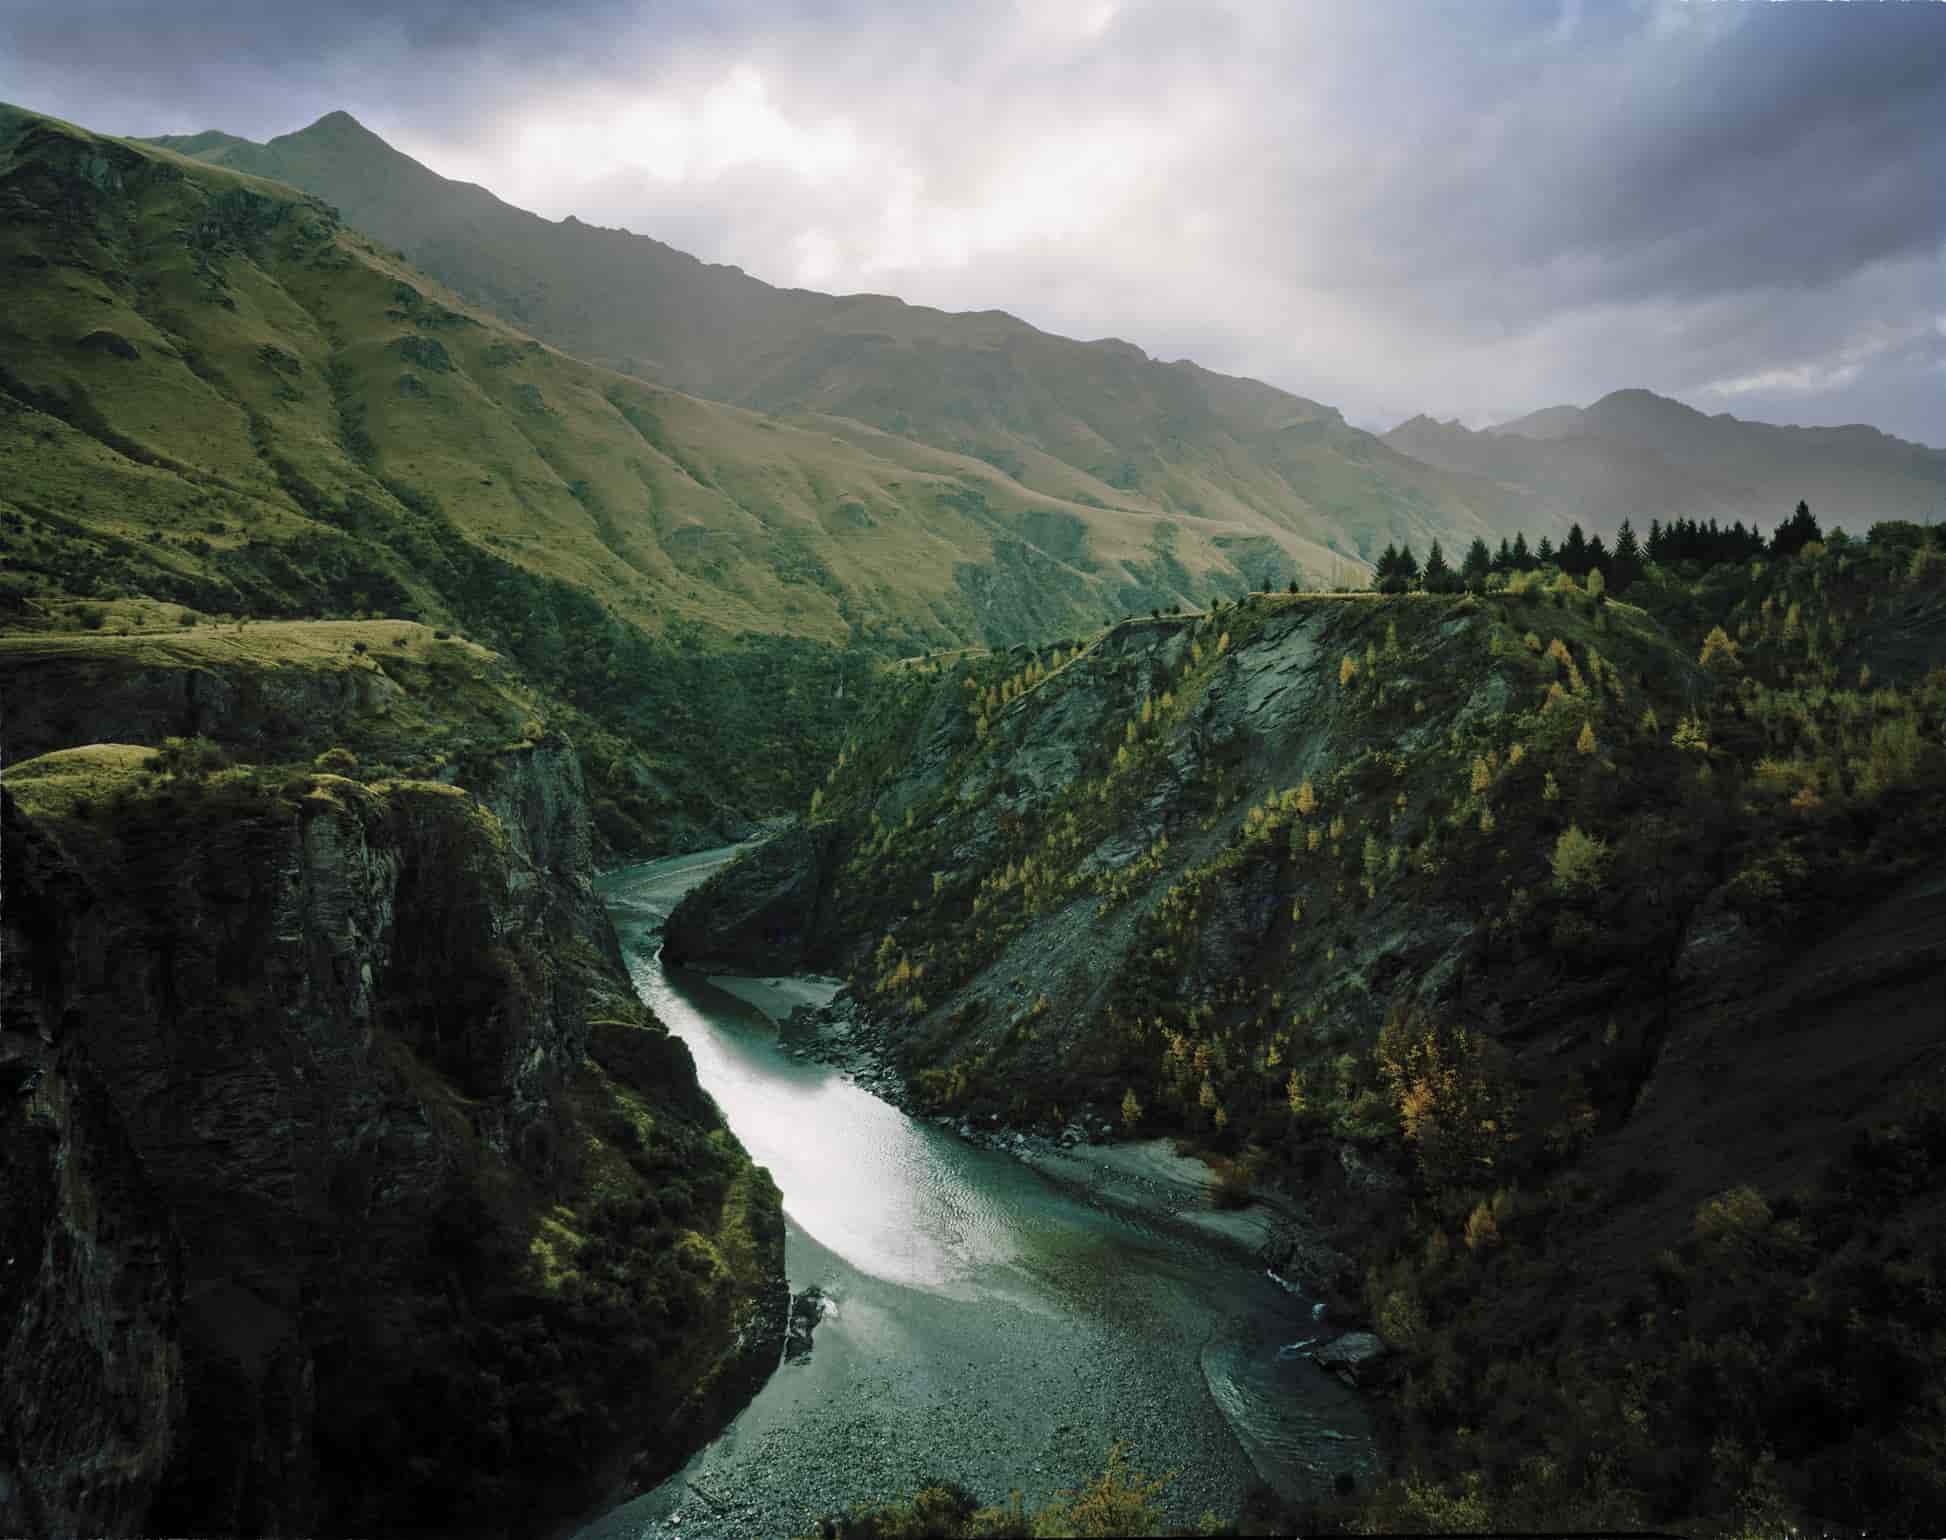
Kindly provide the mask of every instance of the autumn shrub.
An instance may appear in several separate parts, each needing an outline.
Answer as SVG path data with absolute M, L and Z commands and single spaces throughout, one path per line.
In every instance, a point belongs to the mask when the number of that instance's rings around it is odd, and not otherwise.
M 1488 1178 L 1514 1139 L 1515 1090 L 1500 1046 L 1488 1036 L 1405 1010 L 1395 1010 L 1387 1017 L 1375 1055 L 1377 1069 L 1401 1131 L 1428 1186 L 1438 1191 Z

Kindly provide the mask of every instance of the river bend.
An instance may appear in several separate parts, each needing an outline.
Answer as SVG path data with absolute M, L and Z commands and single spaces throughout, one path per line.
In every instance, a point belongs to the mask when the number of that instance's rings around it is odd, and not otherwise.
M 1089 1200 L 1087 1193 L 886 1104 L 826 1066 L 791 1056 L 750 994 L 781 1015 L 794 1001 L 826 999 L 834 986 L 808 979 L 726 987 L 659 962 L 659 926 L 679 898 L 731 854 L 719 851 L 631 867 L 600 879 L 638 993 L 693 1053 L 701 1081 L 753 1157 L 769 1168 L 784 1195 L 787 1275 L 796 1294 L 816 1286 L 829 1301 L 809 1356 L 785 1362 L 734 1423 L 664 1484 L 585 1527 L 580 1540 L 814 1534 L 817 1516 L 853 1501 L 901 1497 L 932 1475 L 960 1481 L 991 1502 L 1018 1486 L 1032 1505 L 1099 1469 L 1111 1439 L 1125 1439 L 1139 1469 L 1176 1472 L 1168 1505 L 1176 1517 L 1233 1513 L 1250 1485 L 1264 1479 L 1294 1498 L 1324 1489 L 1340 1469 L 1366 1476 L 1375 1464 L 1364 1408 L 1350 1391 L 1286 1349 L 1316 1331 L 1309 1305 L 1218 1245 Z

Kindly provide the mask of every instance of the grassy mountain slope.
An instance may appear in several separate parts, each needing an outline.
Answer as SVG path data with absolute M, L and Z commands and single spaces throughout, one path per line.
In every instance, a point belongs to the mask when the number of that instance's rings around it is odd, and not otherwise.
M 505 653 L 555 702 L 588 758 L 609 834 L 619 843 L 666 842 L 798 798 L 806 764 L 829 754 L 846 695 L 869 676 L 871 655 L 1065 630 L 1295 570 L 1305 539 L 1267 525 L 1097 507 L 1034 493 L 984 462 L 830 419 L 788 424 L 579 362 L 473 308 L 288 186 L 9 109 L 0 114 L 0 199 L 10 300 L 0 323 L 0 535 L 7 559 L 0 604 L 7 625 L 175 623 L 182 612 L 263 616 L 393 614 L 458 628 Z
M 1280 1178 L 1338 1220 L 1363 1274 L 1309 1281 L 1373 1326 L 1389 1349 L 1396 1478 L 1367 1505 L 1303 1518 L 1372 1528 L 1925 1527 L 1946 1503 L 1940 1472 L 1946 1129 L 1937 1005 L 1946 899 L 1946 567 L 1933 532 L 1890 524 L 1789 560 L 1651 571 L 1623 605 L 1531 577 L 1464 599 L 1261 597 L 1200 619 L 1127 622 L 1082 652 L 983 660 L 909 680 L 876 732 L 860 732 L 794 843 L 727 869 L 670 920 L 677 953 L 734 958 L 750 933 L 851 974 L 854 1008 L 890 1040 L 921 1104 L 1055 1130 L 1078 1108 L 1199 1140 L 1237 1179 Z
M 1384 434 L 1385 443 L 1430 465 L 1492 479 L 1582 522 L 1592 532 L 1611 533 L 1625 517 L 1643 529 L 1654 516 L 1754 522 L 1768 532 L 1801 500 L 1808 500 L 1826 526 L 1848 525 L 1857 531 L 1882 518 L 1936 519 L 1946 512 L 1946 451 L 1900 440 L 1865 426 L 1800 428 L 1741 421 L 1728 414 L 1706 415 L 1683 404 L 1639 389 L 1614 392 L 1587 408 L 1552 407 L 1481 433 L 1418 416 Z
M 1344 424 L 1335 410 L 1253 381 L 1230 379 L 1185 363 L 1163 365 L 1117 339 L 1085 343 L 1046 334 L 1005 313 L 949 314 L 878 295 L 833 296 L 770 287 L 734 268 L 707 265 L 652 239 L 567 219 L 557 224 L 501 203 L 480 187 L 442 179 L 338 112 L 262 146 L 217 133 L 156 140 L 188 155 L 291 182 L 339 206 L 348 222 L 404 250 L 419 266 L 566 351 L 702 395 L 782 414 L 826 413 L 987 462 L 1029 489 L 1083 504 L 1214 519 L 1266 544 L 1249 559 L 1264 566 L 1279 548 L 1305 573 L 1330 577 L 1335 561 L 1361 565 L 1390 540 L 1457 542 L 1511 527 L 1508 491 L 1411 462 Z
M 1062 528 L 1080 568 L 1049 560 L 1051 585 L 1071 590 L 1075 610 L 1106 610 L 1120 559 L 1145 557 L 1156 520 L 1036 499 L 980 463 L 908 447 L 899 460 L 577 363 L 465 306 L 289 189 L 13 113 L 6 174 L 14 200 L 8 245 L 19 283 L 4 339 L 11 394 L 94 438 L 96 453 L 39 423 L 9 450 L 24 479 L 67 476 L 63 491 L 108 454 L 213 489 L 198 494 L 141 481 L 118 500 L 248 514 L 248 527 L 212 533 L 289 540 L 316 524 L 356 525 L 368 502 L 395 516 L 436 506 L 463 537 L 540 576 L 573 583 L 621 618 L 653 630 L 677 619 L 843 640 L 850 610 L 944 641 L 980 635 L 955 578 L 962 565 L 991 565 L 993 544 L 1039 518 Z M 1221 561 L 1202 526 L 1177 526 L 1191 581 Z M 437 554 L 410 550 L 395 567 L 436 570 Z M 154 533 L 161 515 L 133 524 L 118 509 L 117 533 Z M 399 570 L 398 582 L 427 588 L 437 572 Z

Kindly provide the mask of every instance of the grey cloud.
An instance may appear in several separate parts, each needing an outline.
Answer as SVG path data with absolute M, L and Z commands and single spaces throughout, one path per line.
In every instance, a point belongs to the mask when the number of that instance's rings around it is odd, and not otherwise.
M 97 1 L 27 7 L 0 8 L 0 95 L 116 132 L 163 132 L 216 126 L 264 138 L 344 106 L 410 153 L 544 212 L 628 227 L 779 283 L 797 282 L 801 238 L 818 230 L 838 254 L 823 288 L 877 290 L 951 308 L 1007 308 L 1055 331 L 1125 337 L 1160 354 L 1253 374 L 1369 418 L 1394 408 L 1526 408 L 1643 384 L 1718 410 L 1801 421 L 1871 420 L 1905 435 L 1946 441 L 1938 318 L 1946 309 L 1946 5 L 1577 4 L 1126 0 L 1096 34 L 1074 25 L 1088 0 L 1024 7 L 1002 0 L 927 9 L 880 0 L 647 4 L 582 0 L 565 8 L 443 0 L 266 11 L 238 0 L 188 0 L 167 10 Z M 844 121 L 862 146 L 852 175 L 815 184 L 772 164 L 733 165 L 710 180 L 666 181 L 622 167 L 580 180 L 515 165 L 524 126 L 657 94 L 694 99 L 741 65 L 761 70 L 770 100 L 794 126 Z M 924 256 L 886 266 L 881 232 L 894 185 L 911 191 L 928 229 L 997 206 L 1054 175 L 1053 199 L 1100 212 L 1087 227 L 1003 231 L 955 267 Z M 1143 164 L 1060 170 L 1065 154 L 1128 130 Z

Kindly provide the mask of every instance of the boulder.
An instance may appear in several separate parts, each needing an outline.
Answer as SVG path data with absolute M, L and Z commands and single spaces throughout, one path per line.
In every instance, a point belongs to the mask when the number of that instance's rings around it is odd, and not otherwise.
M 1371 1382 L 1390 1351 L 1376 1334 L 1366 1331 L 1347 1332 L 1310 1355 L 1318 1366 L 1334 1374 L 1347 1384 L 1356 1387 Z

